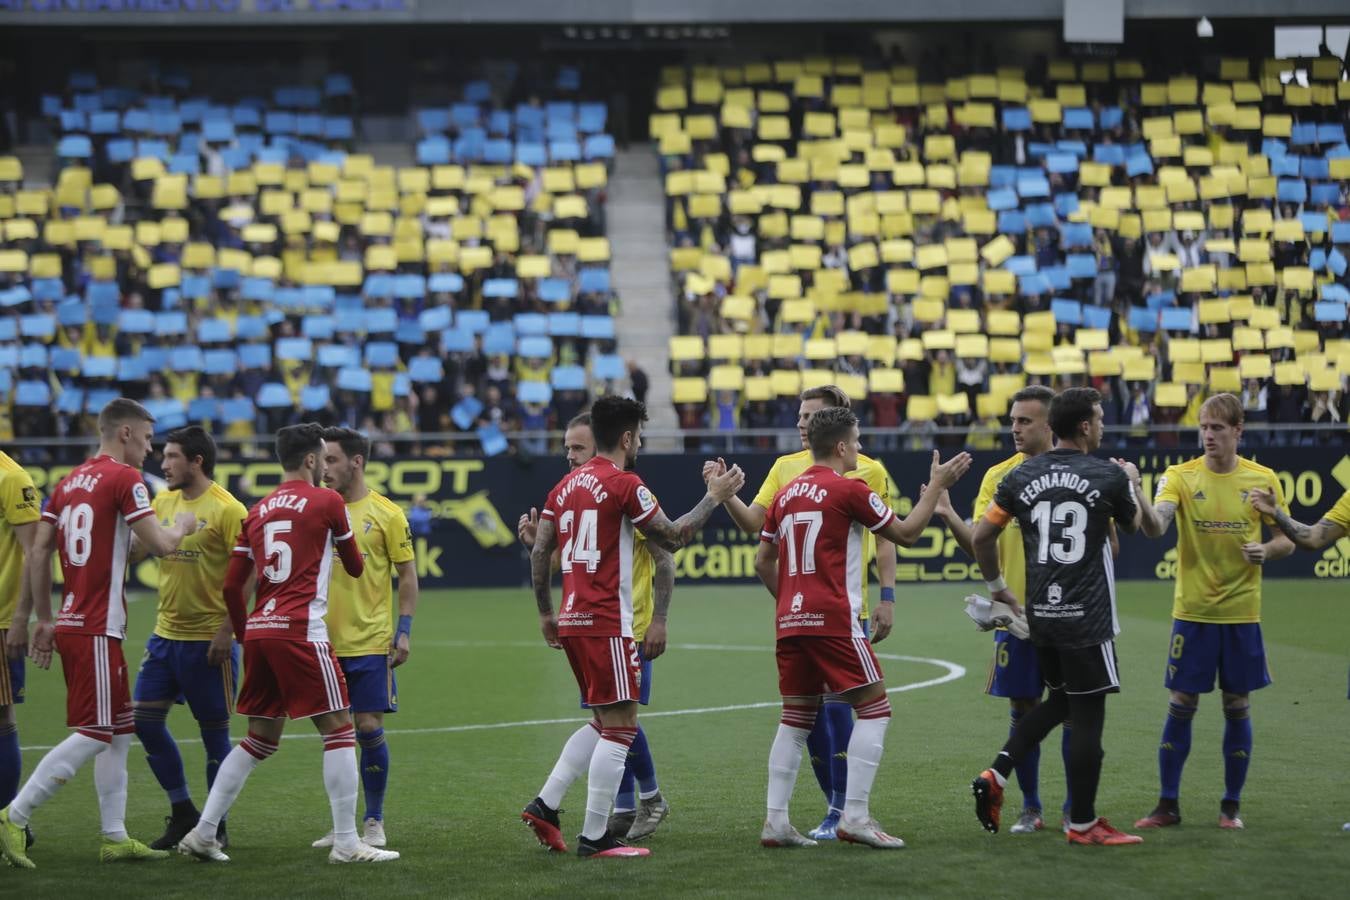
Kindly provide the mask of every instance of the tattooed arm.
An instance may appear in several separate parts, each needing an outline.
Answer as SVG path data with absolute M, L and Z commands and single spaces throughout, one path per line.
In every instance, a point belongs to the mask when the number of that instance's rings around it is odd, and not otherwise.
M 557 619 L 553 609 L 551 592 L 552 554 L 557 538 L 555 524 L 551 518 L 541 518 L 538 523 L 536 536 L 531 552 L 531 569 L 532 583 L 539 613 L 541 630 L 548 646 L 559 650 Z
M 651 518 L 639 526 L 646 537 L 655 545 L 672 552 L 688 544 L 692 538 L 704 525 L 715 509 L 736 493 L 744 483 L 744 474 L 739 466 L 734 466 L 726 471 L 709 479 L 707 493 L 697 505 L 683 516 L 672 523 L 659 508 Z
M 1315 525 L 1308 525 L 1294 519 L 1277 505 L 1271 492 L 1254 488 L 1250 495 L 1253 506 L 1261 513 L 1272 518 L 1276 527 L 1300 548 L 1312 551 L 1323 549 L 1345 536 L 1346 532 L 1342 526 L 1323 517 Z
M 675 571 L 673 555 L 649 541 L 647 548 L 653 562 L 653 612 L 652 619 L 644 636 L 643 647 L 643 657 L 651 661 L 663 654 L 666 648 L 667 634 L 667 616 L 673 593 Z

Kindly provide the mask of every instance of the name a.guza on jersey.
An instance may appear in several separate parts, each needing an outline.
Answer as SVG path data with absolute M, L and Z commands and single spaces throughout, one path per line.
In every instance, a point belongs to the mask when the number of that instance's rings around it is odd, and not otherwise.
M 1095 506 L 1095 501 L 1100 498 L 1101 492 L 1093 488 L 1088 480 L 1078 474 L 1068 471 L 1054 471 L 1037 477 L 1027 484 L 1019 494 L 1019 499 L 1029 506 L 1033 504 L 1034 499 L 1046 490 L 1060 488 L 1072 490 L 1082 495 L 1088 506 Z
M 590 492 L 598 505 L 608 499 L 608 493 L 603 488 L 602 483 L 598 477 L 591 473 L 581 473 L 570 478 L 558 495 L 555 505 L 560 508 L 564 506 L 572 491 L 578 489 Z
M 299 513 L 303 512 L 307 505 L 308 499 L 287 493 L 272 496 L 259 505 L 258 509 L 259 515 L 266 515 L 271 512 L 280 509 L 289 509 Z
M 828 490 L 814 483 L 798 481 L 790 485 L 783 493 L 778 502 L 780 508 L 785 506 L 791 500 L 800 496 L 805 496 L 817 504 L 822 504 L 828 496 Z

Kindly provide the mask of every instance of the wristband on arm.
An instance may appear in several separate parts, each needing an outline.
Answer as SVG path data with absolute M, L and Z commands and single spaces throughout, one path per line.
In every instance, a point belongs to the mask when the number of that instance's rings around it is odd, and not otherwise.
M 1001 574 L 998 578 L 986 582 L 986 586 L 991 594 L 999 591 L 1003 591 L 1007 590 L 1008 586 L 1005 578 Z
M 413 616 L 409 615 L 400 615 L 398 621 L 396 637 L 400 635 L 410 637 Z
M 893 603 L 895 602 L 895 591 L 894 587 L 881 587 L 880 592 L 880 599 L 882 602 Z

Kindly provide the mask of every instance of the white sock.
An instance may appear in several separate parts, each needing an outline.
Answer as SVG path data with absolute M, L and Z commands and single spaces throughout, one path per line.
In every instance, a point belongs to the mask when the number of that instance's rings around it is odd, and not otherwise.
M 27 825 L 33 812 L 49 799 L 87 763 L 110 746 L 103 742 L 76 732 L 70 735 L 45 755 L 10 806 L 9 817 L 12 823 L 21 827 Z
M 355 748 L 350 745 L 334 749 L 326 749 L 323 754 L 323 772 L 325 788 L 329 797 L 333 821 L 334 847 L 338 849 L 350 850 L 358 844 L 355 822 L 359 776 Z
M 571 784 L 587 771 L 600 735 L 598 730 L 588 722 L 570 736 L 545 784 L 539 793 L 540 800 L 551 809 L 557 809 Z
M 114 841 L 125 841 L 128 837 L 125 827 L 128 776 L 127 763 L 132 734 L 113 735 L 112 741 L 105 751 L 96 756 L 94 762 L 94 778 L 100 810 L 101 830 L 105 838 Z
M 770 750 L 768 766 L 767 815 L 768 824 L 772 827 L 781 830 L 789 827 L 788 807 L 799 769 L 809 730 L 790 726 L 780 723 Z
M 869 797 L 884 749 L 885 736 L 890 720 L 890 716 L 879 718 L 857 719 L 848 747 L 848 771 L 844 818 L 852 822 L 865 822 L 870 818 L 869 807 Z
M 607 832 L 609 815 L 619 788 L 626 762 L 629 745 L 608 739 L 600 739 L 596 744 L 590 762 L 588 774 L 586 814 L 581 835 L 589 840 L 597 840 L 603 838 Z
M 208 841 L 215 841 L 220 820 L 226 815 L 237 798 L 250 774 L 261 761 L 238 744 L 221 763 L 195 829 L 199 837 Z

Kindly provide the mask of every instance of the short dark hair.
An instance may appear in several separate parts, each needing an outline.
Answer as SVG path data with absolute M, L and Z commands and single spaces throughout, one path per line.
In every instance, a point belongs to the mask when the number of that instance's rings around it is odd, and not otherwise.
M 822 459 L 830 456 L 838 442 L 848 440 L 852 429 L 858 425 L 857 416 L 845 407 L 828 407 L 817 412 L 811 416 L 807 427 L 808 443 L 814 459 Z
M 1056 395 L 1050 403 L 1049 420 L 1051 428 L 1056 437 L 1062 439 L 1074 439 L 1078 434 L 1081 423 L 1092 421 L 1095 406 L 1101 403 L 1102 396 L 1095 388 L 1081 387 L 1067 388 Z
M 646 405 L 633 399 L 616 396 L 604 396 L 596 400 L 591 407 L 591 426 L 598 452 L 612 452 L 618 447 L 623 434 L 630 431 L 636 432 L 647 419 Z
M 348 457 L 361 456 L 364 461 L 368 461 L 370 456 L 370 440 L 365 434 L 352 428 L 332 426 L 325 429 L 323 435 L 325 441 L 336 443 L 340 445 L 344 454 Z
M 591 427 L 591 415 L 588 413 L 580 413 L 567 422 L 565 430 L 580 426 Z
M 1011 403 L 1034 401 L 1038 401 L 1049 407 L 1055 396 L 1054 391 L 1043 385 L 1029 385 L 1015 392 L 1011 397 Z
M 155 423 L 155 417 L 142 405 L 138 402 L 124 397 L 119 397 L 108 402 L 99 413 L 98 426 L 101 434 L 107 434 L 125 424 L 136 422 L 144 422 Z
M 199 425 L 192 425 L 170 431 L 165 439 L 166 443 L 177 443 L 189 462 L 201 456 L 201 467 L 204 474 L 209 478 L 213 476 L 217 453 L 216 447 L 210 434 Z
M 804 390 L 800 395 L 800 400 L 804 401 L 816 399 L 823 400 L 827 408 L 838 408 L 849 409 L 851 405 L 850 399 L 842 389 L 834 385 L 821 385 Z
M 296 471 L 303 462 L 306 455 L 310 453 L 322 454 L 322 447 L 324 439 L 324 427 L 316 423 L 304 423 L 280 428 L 276 434 L 275 447 L 277 458 L 284 471 Z

